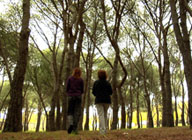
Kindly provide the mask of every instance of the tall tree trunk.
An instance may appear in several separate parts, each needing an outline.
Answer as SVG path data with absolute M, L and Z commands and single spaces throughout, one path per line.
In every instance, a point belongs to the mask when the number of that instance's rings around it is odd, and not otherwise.
M 137 108 L 136 106 L 137 110 L 137 123 L 139 129 L 140 127 L 140 110 L 139 97 L 139 92 L 136 92 L 136 104 Z M 139 81 L 138 83 L 138 90 L 139 88 Z
M 148 123 L 147 127 L 149 128 L 153 128 L 154 127 L 152 113 L 151 106 L 150 95 L 147 88 L 146 77 L 146 71 L 144 67 L 143 59 L 142 58 L 142 63 L 143 73 L 144 83 L 145 97 L 147 105 L 147 110 L 148 116 L 147 114 L 148 120 L 148 122 L 147 125 Z
M 163 44 L 163 48 L 164 64 L 164 81 L 165 85 L 166 97 L 166 126 L 169 127 L 173 127 L 174 125 L 173 115 L 172 104 L 172 96 L 171 83 L 170 78 L 171 80 L 170 71 L 170 64 L 168 52 L 167 43 L 167 35 L 168 29 L 167 27 L 164 31 L 163 29 L 163 40 L 164 38 Z
M 49 115 L 47 115 L 46 118 L 46 131 L 50 131 L 50 127 L 49 124 L 50 126 L 49 119 Z M 49 113 L 47 114 L 50 114 L 50 110 Z
M 89 130 L 89 118 L 90 120 L 89 116 L 90 118 L 89 113 L 90 99 L 90 91 L 88 91 L 87 94 L 87 98 L 86 111 L 86 122 L 84 128 L 85 130 Z
M 56 95 L 53 95 L 51 102 L 51 109 L 49 113 L 49 118 L 48 119 L 49 125 L 48 130 L 51 131 L 55 131 L 56 129 L 55 116 L 55 110 L 56 104 L 55 106 L 56 102 Z
M 56 40 L 56 33 L 55 35 L 53 48 L 52 55 L 52 65 L 53 81 L 54 85 L 53 89 L 53 93 L 51 103 L 51 108 L 49 116 L 49 127 L 51 131 L 60 130 L 61 128 L 61 120 L 60 103 L 60 88 L 63 80 L 61 79 L 62 77 L 63 70 L 65 57 L 66 51 L 66 46 L 64 46 L 62 54 L 61 59 L 60 65 L 58 67 L 57 57 Z M 56 115 L 55 117 L 55 112 L 57 106 L 57 110 Z M 56 25 L 56 31 L 58 27 Z M 64 45 L 66 45 L 65 43 Z
M 133 73 L 132 64 L 131 66 L 131 71 L 130 69 L 131 73 L 131 75 L 130 84 L 131 82 L 129 90 L 130 96 L 130 105 L 129 109 L 130 107 L 130 112 L 128 116 L 129 118 L 129 127 L 127 127 L 131 129 L 132 128 L 132 124 L 133 112 L 133 89 L 132 91 L 133 86 L 132 82 L 133 78 Z
M 157 103 L 155 103 L 157 116 L 157 127 L 160 127 L 159 114 L 159 104 Z
M 152 113 L 151 108 L 151 104 L 149 94 L 148 93 L 144 96 L 146 97 L 147 107 L 147 111 L 148 115 L 147 113 L 148 121 L 148 122 L 147 125 L 148 123 L 147 127 L 149 128 L 153 128 L 154 127 Z
M 181 81 L 182 89 L 182 111 L 181 116 L 182 126 L 186 126 L 185 121 L 185 103 L 184 99 L 185 97 L 185 93 L 184 88 L 183 81 Z
M 63 120 L 62 129 L 66 129 L 68 124 L 67 123 L 67 107 L 68 105 L 67 100 L 66 85 L 67 87 L 66 83 L 69 76 L 71 75 L 74 64 L 74 61 L 72 60 L 74 55 L 74 39 L 72 38 L 71 37 L 70 41 L 68 41 L 66 42 L 70 42 L 70 46 L 68 51 L 67 52 L 66 68 L 65 69 L 66 73 L 65 74 L 65 83 L 63 91 L 63 98 L 64 96 L 63 103 L 63 110 L 62 114 L 63 116 Z
M 177 104 L 177 96 L 175 96 L 175 117 L 176 121 L 175 119 L 175 125 L 178 126 L 178 120 L 179 122 L 178 117 Z
M 122 94 L 121 87 L 118 87 L 118 91 L 120 99 L 121 107 L 121 129 L 125 129 L 126 121 L 126 116 L 125 107 L 125 103 L 124 98 Z
M 57 112 L 56 121 L 56 130 L 61 130 L 61 113 L 60 109 L 61 111 L 60 106 L 60 93 L 57 97 L 57 110 L 56 114 Z
M 126 117 L 127 115 L 126 120 L 126 128 L 129 128 L 129 109 L 127 109 L 126 112 Z
M 69 74 L 70 76 L 70 68 L 68 64 L 67 67 L 65 69 L 66 73 L 67 72 L 64 76 L 64 82 L 65 84 L 64 84 L 61 97 L 62 97 L 62 124 L 61 128 L 62 130 L 66 130 L 67 128 L 67 116 L 68 100 L 66 90 L 66 84 Z M 68 48 L 67 50 L 68 45 L 68 41 L 66 37 L 64 40 L 64 52 L 67 54 L 68 52 Z M 68 54 L 67 57 L 67 62 L 70 61 L 69 57 L 68 59 Z M 65 59 L 64 60 L 66 59 L 64 56 Z
M 179 48 L 179 49 L 181 53 L 183 58 L 184 70 L 186 81 L 187 82 L 188 94 L 189 101 L 188 102 L 188 111 L 190 127 L 192 130 L 192 85 L 192 66 L 191 49 L 190 43 L 188 30 L 187 28 L 186 15 L 186 11 L 185 6 L 183 0 L 179 0 L 180 12 L 180 16 L 178 16 L 176 8 L 176 5 L 175 0 L 171 0 L 168 2 L 170 2 L 172 21 L 174 26 L 174 30 L 176 38 Z M 180 27 L 179 25 L 179 18 L 181 21 Z
M 38 107 L 37 120 L 36 128 L 36 132 L 40 132 L 39 131 L 41 120 L 42 110 L 41 101 L 39 99 Z
M 66 130 L 67 128 L 67 109 L 68 105 L 67 102 L 68 102 L 66 93 L 67 92 L 63 91 L 62 96 L 62 130 Z M 63 89 L 65 89 L 64 87 Z M 66 84 L 66 81 L 65 82 Z
M 25 104 L 25 109 L 24 122 L 23 126 L 24 124 L 23 128 L 24 126 L 24 131 L 28 131 L 28 126 L 29 112 L 29 107 L 27 98 L 26 97 Z
M 161 86 L 162 100 L 162 126 L 165 127 L 166 125 L 166 95 L 165 90 L 164 77 L 159 67 L 160 84 Z
M 4 129 L 3 128 L 3 124 L 4 125 L 6 117 L 6 113 L 4 113 L 2 121 L 0 126 L 0 130 Z
M 88 65 L 87 72 L 87 88 L 86 86 L 87 90 L 86 89 L 87 93 L 87 99 L 86 112 L 87 110 L 86 115 L 86 119 L 85 130 L 89 130 L 89 114 L 90 100 L 90 91 L 91 83 L 92 71 L 93 61 L 94 49 L 95 51 L 94 47 L 92 51 L 92 47 L 90 46 L 88 50 L 88 57 L 87 61 L 88 59 L 87 64 Z
M 113 110 L 113 120 L 111 128 L 112 130 L 117 129 L 118 117 L 118 101 L 117 86 L 117 75 L 118 59 L 116 55 L 114 62 L 113 68 L 112 79 L 112 88 L 113 92 L 112 96 Z
M 84 128 L 85 130 L 89 130 L 89 114 L 90 100 L 90 89 L 89 91 L 90 87 L 90 81 L 91 79 L 90 78 L 92 77 L 88 76 L 92 73 L 88 73 L 90 72 L 90 69 L 86 69 L 88 70 L 87 73 L 87 77 L 88 75 L 87 79 L 87 85 L 86 89 L 87 87 L 86 93 L 87 91 L 86 96 L 87 94 L 86 98 L 87 96 L 86 101 L 86 120 Z
M 143 128 L 143 126 L 142 119 L 143 121 L 142 117 L 142 113 L 140 111 L 140 118 L 141 122 L 140 125 L 141 123 L 141 128 Z
M 20 35 L 19 46 L 19 55 L 15 69 L 14 73 L 13 80 L 11 83 L 11 87 L 10 91 L 11 97 L 9 105 L 8 112 L 5 124 L 3 131 L 6 132 L 15 132 L 22 131 L 22 92 L 25 74 L 27 65 L 28 55 L 28 41 L 30 32 L 29 28 L 30 10 L 30 0 L 23 0 L 23 12 L 22 27 Z

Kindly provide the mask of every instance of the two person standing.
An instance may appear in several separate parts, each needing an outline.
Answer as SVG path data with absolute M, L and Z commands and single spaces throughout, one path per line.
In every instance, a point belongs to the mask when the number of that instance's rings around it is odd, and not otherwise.
M 79 120 L 81 113 L 81 95 L 83 94 L 84 90 L 84 83 L 81 77 L 81 72 L 80 68 L 75 68 L 73 72 L 72 76 L 69 77 L 67 81 L 67 85 L 68 105 L 68 118 L 69 126 L 68 131 L 69 135 L 73 130 L 77 135 L 77 129 Z M 98 73 L 98 81 L 97 79 L 94 83 L 92 92 L 95 97 L 95 102 L 99 117 L 99 129 L 101 134 L 105 134 L 106 133 L 107 125 L 107 111 L 111 103 L 111 99 L 110 97 L 112 94 L 112 88 L 110 83 L 106 80 L 107 78 L 107 76 L 106 71 L 102 70 L 99 70 Z

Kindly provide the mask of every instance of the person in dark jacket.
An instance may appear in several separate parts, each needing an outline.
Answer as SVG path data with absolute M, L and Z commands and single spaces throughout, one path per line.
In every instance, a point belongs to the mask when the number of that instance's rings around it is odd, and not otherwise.
M 73 132 L 72 131 L 76 134 L 77 134 L 77 128 L 79 120 L 81 113 L 81 95 L 83 94 L 84 90 L 84 83 L 82 78 L 81 77 L 81 72 L 80 68 L 75 68 L 73 71 L 73 72 L 72 76 L 69 77 L 67 81 L 67 85 L 66 89 L 68 97 L 68 121 L 69 125 L 68 132 L 69 134 Z
M 106 133 L 107 125 L 107 111 L 109 107 L 110 103 L 111 105 L 111 100 L 110 96 L 112 95 L 112 89 L 111 84 L 105 79 L 107 79 L 107 75 L 105 70 L 99 70 L 98 73 L 98 77 L 99 79 L 95 81 L 93 87 L 92 92 L 95 97 L 95 102 L 97 110 L 99 117 L 99 130 L 101 134 L 105 134 Z

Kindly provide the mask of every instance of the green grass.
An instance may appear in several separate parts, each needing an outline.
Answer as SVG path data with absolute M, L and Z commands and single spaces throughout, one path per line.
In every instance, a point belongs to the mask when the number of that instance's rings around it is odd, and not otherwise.
M 65 131 L 45 132 L 37 132 L 39 133 L 32 132 L 6 133 L 1 133 L 0 136 L 0 140 L 192 140 L 192 130 L 186 127 L 173 127 L 171 128 L 164 128 L 142 129 L 138 129 L 126 130 L 128 129 L 120 130 L 109 130 L 106 135 L 100 135 L 98 131 L 80 131 L 78 135 L 70 134 L 70 135 Z

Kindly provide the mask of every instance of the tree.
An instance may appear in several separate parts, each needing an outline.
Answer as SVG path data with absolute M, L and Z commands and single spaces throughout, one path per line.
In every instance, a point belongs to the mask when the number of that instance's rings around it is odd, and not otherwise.
M 13 80 L 11 83 L 11 87 L 10 91 L 11 97 L 9 105 L 8 112 L 3 131 L 6 132 L 15 132 L 22 131 L 22 107 L 23 103 L 22 94 L 23 84 L 26 70 L 28 55 L 28 42 L 30 31 L 29 27 L 30 11 L 30 0 L 24 0 L 23 3 L 23 12 L 22 27 L 20 35 L 19 46 L 19 55 L 15 69 L 14 73 Z
M 138 20 L 133 20 L 136 28 L 138 28 L 144 37 L 146 41 L 154 55 L 154 57 L 159 67 L 159 73 L 161 86 L 163 109 L 163 116 L 162 125 L 165 126 L 173 126 L 174 124 L 173 120 L 172 101 L 172 95 L 170 77 L 170 65 L 168 49 L 168 44 L 167 40 L 169 28 L 170 26 L 169 13 L 168 3 L 165 1 L 161 1 L 153 0 L 151 1 L 141 0 L 142 3 L 145 8 L 143 11 L 144 11 L 142 15 L 136 14 L 139 15 L 139 20 L 140 22 L 144 22 L 144 29 L 138 25 Z M 150 38 L 149 36 L 153 36 L 148 32 L 146 32 L 146 27 L 153 32 L 158 41 L 157 40 L 158 44 L 157 47 L 154 47 L 155 43 L 156 44 L 155 40 Z M 150 18 L 152 20 L 146 20 L 146 18 Z M 167 19 L 165 23 L 165 18 L 167 18 L 168 20 Z
M 170 0 L 169 2 L 171 9 L 171 13 L 172 21 L 174 29 L 175 36 L 179 47 L 179 49 L 182 55 L 184 68 L 184 72 L 187 84 L 188 92 L 188 99 L 189 97 L 188 106 L 188 113 L 189 117 L 190 129 L 192 129 L 192 85 L 192 72 L 191 74 L 192 69 L 192 65 L 191 50 L 189 35 L 189 31 L 187 27 L 187 12 L 185 8 L 185 3 L 181 0 L 177 1 L 179 2 L 179 13 L 177 13 L 177 9 L 176 8 L 177 2 L 173 1 L 175 0 Z M 180 25 L 179 23 L 179 19 L 181 23 Z
M 106 33 L 111 44 L 116 53 L 113 67 L 112 79 L 112 83 L 113 95 L 112 94 L 113 102 L 113 118 L 112 129 L 116 129 L 117 128 L 118 116 L 118 97 L 117 92 L 118 92 L 121 99 L 122 111 L 126 112 L 125 111 L 125 106 L 122 97 L 121 88 L 125 81 L 127 77 L 127 72 L 122 60 L 120 56 L 120 48 L 118 44 L 120 32 L 120 25 L 122 17 L 124 13 L 125 8 L 128 2 L 127 0 L 123 1 L 119 0 L 121 1 L 116 2 L 112 0 L 111 1 L 111 3 L 113 7 L 115 14 L 115 18 L 113 19 L 115 22 L 113 27 L 112 28 L 112 33 L 109 29 L 109 27 L 107 23 L 106 10 L 107 12 L 106 8 L 107 6 L 104 1 L 101 1 L 101 6 L 103 13 L 102 21 L 103 20 Z M 117 71 L 118 63 L 119 63 L 124 73 L 124 75 L 119 85 L 117 83 Z M 125 128 L 125 121 L 123 121 L 123 125 L 122 123 L 123 128 Z M 125 117 L 125 112 L 123 116 L 124 117 Z M 126 119 L 122 119 L 124 120 Z

